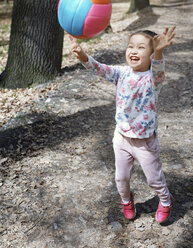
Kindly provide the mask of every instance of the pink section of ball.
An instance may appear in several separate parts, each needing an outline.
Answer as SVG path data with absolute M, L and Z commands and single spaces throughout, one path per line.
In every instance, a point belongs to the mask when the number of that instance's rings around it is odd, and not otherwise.
M 61 0 L 60 0 L 58 4 L 57 11 L 57 15 L 59 13 L 59 9 L 61 2 Z
M 104 4 L 106 5 L 98 4 L 94 4 L 91 8 L 85 21 L 83 32 L 83 35 L 86 37 L 91 38 L 97 35 L 103 31 L 108 25 L 111 17 L 112 9 L 112 5 L 110 4 Z

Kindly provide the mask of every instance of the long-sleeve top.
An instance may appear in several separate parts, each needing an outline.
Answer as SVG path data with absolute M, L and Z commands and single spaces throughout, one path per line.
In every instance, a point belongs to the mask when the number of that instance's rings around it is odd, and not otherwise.
M 99 75 L 106 77 L 109 81 L 114 83 L 116 86 L 116 113 L 115 117 L 116 123 L 116 127 L 121 134 L 127 137 L 132 138 L 137 138 L 141 139 L 150 137 L 155 133 L 157 134 L 158 123 L 157 119 L 156 104 L 160 87 L 165 77 L 165 65 L 164 60 L 157 60 L 151 59 L 151 65 L 150 70 L 143 72 L 135 72 L 131 67 L 127 66 L 111 66 L 100 63 L 93 59 L 92 57 L 88 56 L 88 62 L 83 63 L 86 69 L 91 69 Z

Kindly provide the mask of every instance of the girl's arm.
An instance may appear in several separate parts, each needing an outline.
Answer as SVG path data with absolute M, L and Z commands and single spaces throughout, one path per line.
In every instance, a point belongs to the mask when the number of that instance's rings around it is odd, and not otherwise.
M 155 60 L 155 58 L 153 58 L 151 64 L 151 69 L 153 80 L 154 86 L 157 87 L 157 86 L 162 84 L 164 82 L 165 78 L 165 62 L 163 58 L 159 60 Z
M 77 39 L 70 35 L 69 36 L 69 37 L 72 43 L 71 42 L 72 46 L 71 44 L 71 50 L 78 59 L 83 63 L 88 62 L 88 57 L 87 55 L 79 44 Z
M 163 50 L 167 47 L 171 45 L 172 45 L 172 39 L 173 39 L 175 35 L 174 31 L 176 27 L 174 27 L 170 29 L 166 28 L 164 32 L 160 35 L 156 35 L 153 39 L 153 43 L 154 53 L 153 57 L 152 62 L 151 68 L 153 77 L 154 85 L 157 86 L 164 81 L 165 77 L 165 63 L 163 57 Z
M 154 59 L 157 60 L 161 60 L 163 55 L 163 50 L 167 47 L 171 45 L 172 45 L 172 39 L 174 38 L 175 34 L 174 32 L 176 27 L 170 28 L 172 29 L 166 28 L 164 32 L 160 35 L 158 35 L 154 36 L 153 41 L 154 55 Z
M 71 49 L 75 56 L 79 59 L 86 69 L 90 69 L 94 71 L 97 74 L 106 77 L 110 82 L 114 82 L 116 84 L 120 75 L 120 70 L 118 66 L 109 66 L 105 64 L 102 64 L 95 60 L 91 57 L 87 55 L 79 44 L 77 39 L 71 36 L 69 36 L 72 43 L 72 47 Z

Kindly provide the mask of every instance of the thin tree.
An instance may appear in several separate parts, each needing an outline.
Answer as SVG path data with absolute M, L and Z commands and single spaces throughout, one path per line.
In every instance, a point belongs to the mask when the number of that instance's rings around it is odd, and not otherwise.
M 57 14 L 57 10 L 58 0 L 14 0 L 13 8 L 10 40 L 9 47 L 7 64 L 0 82 L 0 87 L 13 88 L 22 88 L 41 83 L 53 78 L 61 69 L 63 41 L 63 31 L 58 23 Z
M 149 0 L 131 0 L 130 3 L 130 8 L 128 12 L 130 13 L 141 10 L 142 9 L 146 7 L 150 6 Z

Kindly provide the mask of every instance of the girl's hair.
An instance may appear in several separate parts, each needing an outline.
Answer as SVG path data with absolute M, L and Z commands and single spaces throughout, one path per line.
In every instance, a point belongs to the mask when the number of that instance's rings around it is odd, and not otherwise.
M 140 30 L 135 33 L 140 33 L 148 35 L 152 37 L 152 38 L 158 34 L 153 31 L 147 30 Z
M 158 34 L 154 32 L 149 30 L 140 30 L 138 31 L 137 31 L 133 33 L 129 36 L 129 41 L 131 37 L 138 34 L 144 35 L 146 37 L 150 39 L 150 45 L 152 49 L 152 53 L 153 51 L 153 39 L 152 38 Z

